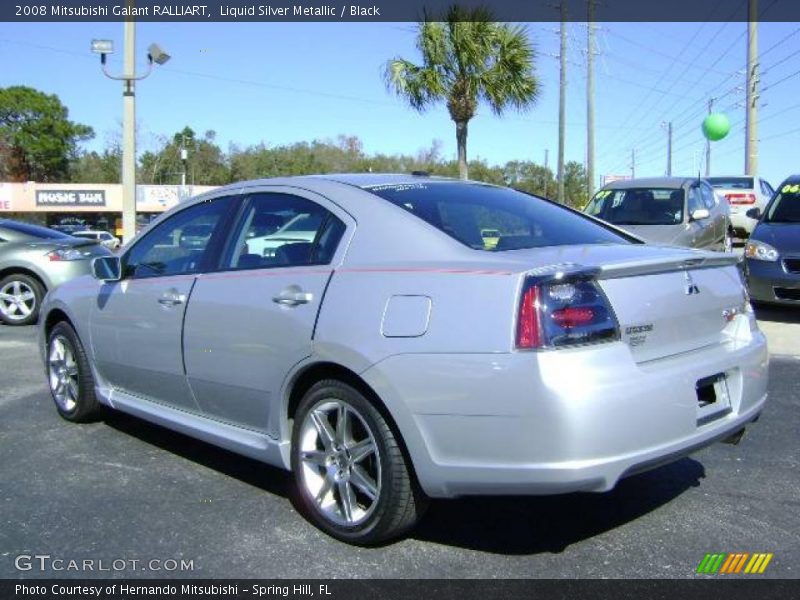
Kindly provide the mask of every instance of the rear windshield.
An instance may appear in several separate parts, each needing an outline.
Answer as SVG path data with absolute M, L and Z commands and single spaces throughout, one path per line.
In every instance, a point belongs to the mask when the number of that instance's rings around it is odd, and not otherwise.
M 683 189 L 655 188 L 629 188 L 620 190 L 608 189 L 597 192 L 583 212 L 619 226 L 632 225 L 675 225 L 683 223 L 684 199 L 685 195 Z
M 471 248 L 488 251 L 499 251 L 562 245 L 608 244 L 630 243 L 635 240 L 617 233 L 564 207 L 536 197 L 506 188 L 451 182 L 432 182 L 415 184 L 397 184 L 365 187 L 368 191 L 406 210 Z
M 709 177 L 705 179 L 715 188 L 742 189 L 754 189 L 754 178 L 750 177 Z
M 782 185 L 777 194 L 767 208 L 764 221 L 776 223 L 800 223 L 800 183 Z
M 0 233 L 4 239 L 11 241 L 21 241 L 27 239 L 69 239 L 71 236 L 52 229 L 26 223 L 13 221 L 0 221 Z

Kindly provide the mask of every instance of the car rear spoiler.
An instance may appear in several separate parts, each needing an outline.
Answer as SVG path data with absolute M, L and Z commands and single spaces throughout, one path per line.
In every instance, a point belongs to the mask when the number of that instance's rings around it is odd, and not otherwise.
M 671 272 L 723 267 L 737 265 L 742 259 L 737 255 L 710 252 L 703 256 L 688 258 L 684 256 L 625 261 L 601 266 L 586 266 L 574 263 L 566 263 L 549 265 L 527 271 L 526 276 L 540 282 L 572 281 L 590 279 L 611 279 L 641 275 L 647 275 Z

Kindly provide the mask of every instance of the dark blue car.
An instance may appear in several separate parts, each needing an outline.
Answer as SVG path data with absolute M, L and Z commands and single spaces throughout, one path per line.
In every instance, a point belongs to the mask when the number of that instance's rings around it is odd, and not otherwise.
M 746 271 L 752 300 L 759 302 L 800 306 L 800 175 L 793 175 L 783 182 L 762 213 L 758 208 L 751 209 L 747 214 L 752 218 L 760 218 L 759 222 L 753 231 L 745 248 Z

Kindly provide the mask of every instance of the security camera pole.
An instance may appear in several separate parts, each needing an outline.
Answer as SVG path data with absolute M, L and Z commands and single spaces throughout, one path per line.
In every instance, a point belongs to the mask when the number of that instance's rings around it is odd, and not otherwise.
M 122 202 L 123 242 L 127 243 L 135 236 L 136 224 L 136 160 L 135 137 L 135 81 L 146 78 L 152 70 L 153 61 L 162 66 L 171 57 L 156 44 L 151 44 L 148 48 L 148 67 L 144 74 L 137 76 L 135 72 L 135 21 L 128 16 L 124 26 L 124 70 L 122 76 L 113 76 L 107 71 L 106 61 L 107 55 L 113 53 L 113 43 L 109 40 L 92 40 L 92 51 L 101 55 L 101 62 L 104 74 L 109 78 L 123 81 L 123 132 L 122 175 L 123 197 Z M 127 0 L 126 5 L 132 8 L 135 3 L 133 0 Z

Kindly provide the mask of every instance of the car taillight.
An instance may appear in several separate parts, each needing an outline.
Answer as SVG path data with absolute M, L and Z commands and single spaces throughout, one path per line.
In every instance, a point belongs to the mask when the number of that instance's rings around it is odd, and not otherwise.
M 729 193 L 724 195 L 730 205 L 748 205 L 756 203 L 756 198 L 754 194 L 748 193 Z
M 540 282 L 530 279 L 525 284 L 521 298 L 518 317 L 516 347 L 520 349 L 536 349 L 568 346 L 619 339 L 618 327 L 615 317 L 607 299 L 594 281 L 584 280 L 568 282 Z

